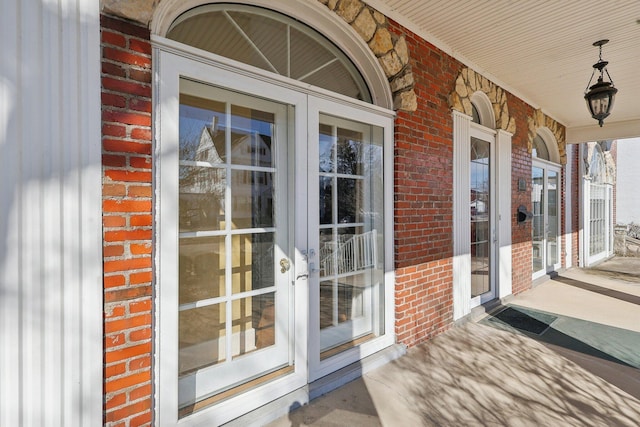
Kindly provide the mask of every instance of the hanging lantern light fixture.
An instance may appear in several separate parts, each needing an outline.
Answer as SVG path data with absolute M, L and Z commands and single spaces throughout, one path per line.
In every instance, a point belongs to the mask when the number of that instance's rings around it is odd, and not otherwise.
M 610 40 L 604 39 L 593 43 L 593 45 L 599 47 L 599 61 L 593 65 L 593 72 L 586 89 L 584 97 L 588 108 L 593 118 L 598 120 L 599 126 L 603 127 L 603 120 L 610 115 L 618 89 L 615 88 L 609 72 L 606 68 L 608 62 L 602 60 L 602 46 L 606 44 Z M 600 74 L 596 84 L 590 86 L 597 69 Z M 604 80 L 605 71 L 610 81 Z

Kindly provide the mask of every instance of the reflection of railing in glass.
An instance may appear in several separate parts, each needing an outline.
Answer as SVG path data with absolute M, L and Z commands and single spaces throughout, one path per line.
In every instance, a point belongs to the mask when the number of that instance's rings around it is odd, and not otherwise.
M 375 268 L 377 261 L 377 249 L 376 244 L 377 232 L 375 229 L 364 233 L 355 235 L 342 242 L 325 242 L 323 246 L 320 250 L 320 267 L 322 272 L 321 276 L 333 275 L 337 275 L 364 270 L 368 268 Z

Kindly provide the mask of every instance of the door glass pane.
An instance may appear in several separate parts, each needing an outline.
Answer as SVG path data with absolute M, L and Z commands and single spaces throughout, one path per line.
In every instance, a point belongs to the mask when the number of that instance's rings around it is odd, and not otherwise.
M 554 171 L 548 171 L 547 192 L 548 220 L 547 245 L 547 266 L 552 267 L 559 262 L 559 257 L 558 236 L 559 232 L 558 203 L 558 173 Z
M 319 227 L 319 274 L 322 279 L 319 285 L 320 346 L 325 358 L 383 333 L 383 211 L 383 152 L 382 129 L 374 126 L 321 115 L 319 146 Z
M 254 233 L 250 234 L 240 234 L 232 236 L 231 255 L 232 253 L 231 266 L 232 288 L 234 294 L 256 290 L 274 286 L 274 252 L 275 248 L 274 239 L 274 233 Z
M 232 170 L 231 175 L 232 211 L 232 226 L 235 228 L 262 228 L 274 226 L 274 193 L 273 189 L 274 181 L 274 173 L 265 171 L 239 170 Z
M 532 166 L 532 211 L 533 215 L 532 222 L 532 238 L 533 272 L 537 272 L 541 270 L 545 267 L 544 258 L 544 219 L 546 202 L 544 188 L 544 169 Z
M 184 375 L 205 367 L 224 362 L 226 355 L 226 317 L 225 304 L 215 304 L 207 306 L 180 311 L 179 318 L 179 375 Z
M 272 152 L 272 143 L 274 124 L 274 114 L 247 107 L 231 105 L 231 151 L 232 163 L 242 165 L 262 166 L 269 167 L 273 165 Z
M 256 296 L 237 299 L 232 302 L 232 320 L 233 324 L 232 329 L 233 336 L 232 345 L 232 357 L 237 357 L 261 349 L 265 348 L 275 343 L 275 313 L 274 294 L 270 293 Z
M 225 295 L 225 248 L 224 237 L 205 237 L 203 238 L 181 238 L 179 242 L 179 278 L 180 282 L 179 293 L 179 303 L 184 304 L 219 297 Z
M 476 138 L 471 138 L 471 159 L 470 169 L 471 175 L 470 179 L 471 183 L 470 206 L 471 212 L 471 294 L 472 298 L 491 291 L 490 270 L 490 195 L 490 143 Z
M 279 211 L 286 215 L 286 178 L 281 176 L 280 167 L 286 172 L 286 149 L 278 155 L 277 144 L 283 144 L 286 148 L 290 107 L 186 80 L 181 80 L 179 139 L 180 146 L 179 176 L 179 326 L 178 330 L 180 375 L 179 400 L 183 406 L 252 380 L 289 364 L 289 344 L 281 337 L 289 336 L 289 307 L 281 301 L 287 301 L 290 282 L 287 272 L 281 273 L 276 263 L 287 257 L 287 219 L 276 220 L 275 199 L 280 197 L 285 206 Z

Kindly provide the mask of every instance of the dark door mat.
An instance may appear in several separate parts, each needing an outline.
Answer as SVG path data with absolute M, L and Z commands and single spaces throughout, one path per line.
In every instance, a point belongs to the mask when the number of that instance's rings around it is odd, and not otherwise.
M 557 318 L 556 316 L 525 309 L 518 307 L 506 307 L 482 320 L 493 326 L 508 326 L 526 332 L 538 335 L 543 334 Z

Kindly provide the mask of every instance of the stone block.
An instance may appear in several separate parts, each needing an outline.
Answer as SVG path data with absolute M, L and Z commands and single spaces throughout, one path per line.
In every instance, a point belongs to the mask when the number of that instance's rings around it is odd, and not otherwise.
M 405 89 L 413 87 L 414 83 L 414 77 L 412 71 L 408 68 L 403 74 L 399 75 L 392 79 L 390 83 L 390 87 L 392 92 L 396 92 Z
M 155 2 L 154 0 L 139 0 L 135 1 L 125 0 L 101 0 L 101 9 L 105 12 L 140 23 L 147 26 L 151 20 L 153 13 Z
M 378 28 L 373 37 L 369 43 L 369 47 L 376 56 L 381 56 L 389 52 L 393 48 L 393 44 L 391 34 L 386 28 Z
M 411 112 L 416 111 L 418 106 L 417 103 L 417 97 L 413 89 L 408 91 L 399 92 L 394 94 L 394 110 L 399 110 Z
M 403 66 L 407 65 L 409 61 L 409 53 L 408 48 L 405 37 L 401 36 L 396 42 L 394 48 Z
M 341 16 L 345 21 L 351 24 L 355 19 L 358 15 L 364 6 L 361 0 L 340 0 L 335 10 L 337 14 Z
M 467 86 L 464 79 L 462 74 L 457 77 L 455 90 L 461 98 L 465 98 L 469 95 L 468 93 Z
M 386 16 L 374 9 L 373 10 L 373 16 L 376 22 L 380 25 L 386 25 L 388 24 Z
M 388 78 L 392 77 L 399 73 L 402 70 L 403 66 L 398 56 L 394 50 L 392 50 L 385 55 L 379 58 L 379 61 L 387 77 Z
M 371 40 L 377 29 L 377 25 L 369 9 L 364 7 L 351 26 L 359 33 L 363 40 L 367 41 Z

